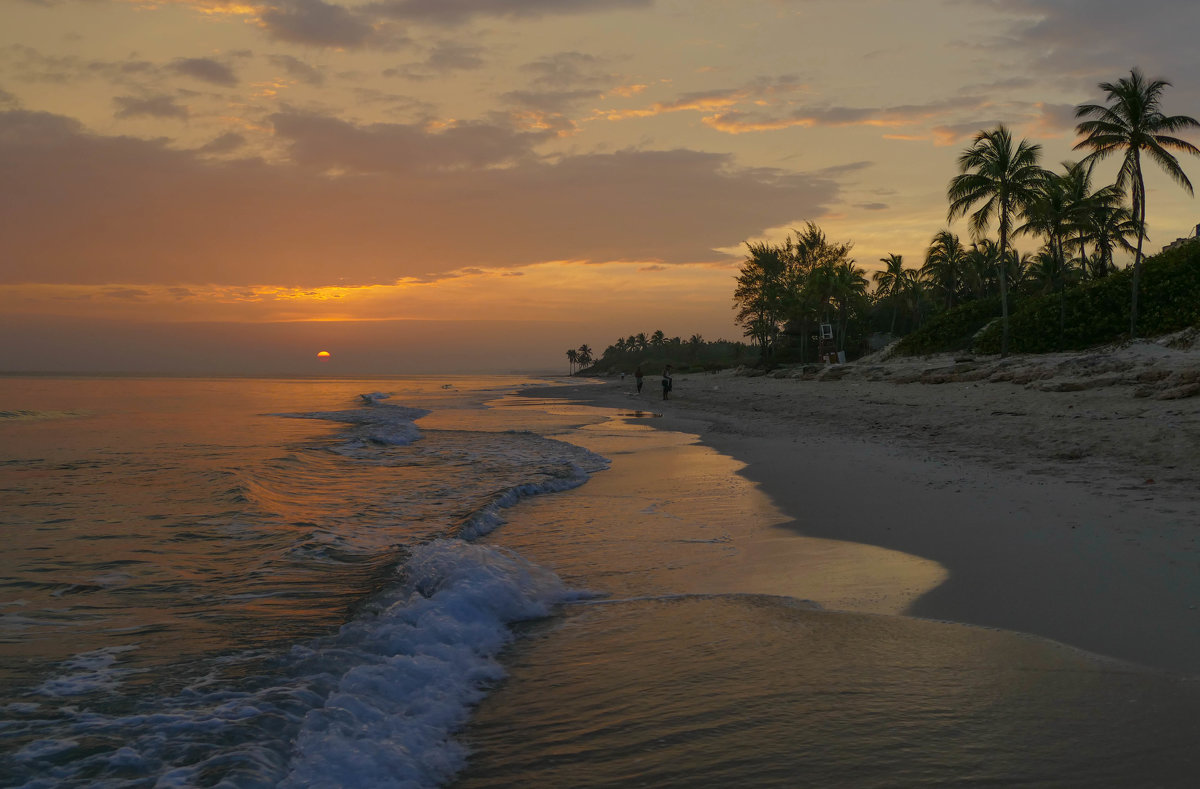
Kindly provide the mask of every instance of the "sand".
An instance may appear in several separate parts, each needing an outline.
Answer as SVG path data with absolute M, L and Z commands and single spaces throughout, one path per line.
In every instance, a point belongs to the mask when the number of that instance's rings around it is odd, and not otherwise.
M 794 534 L 884 548 L 934 562 L 945 569 L 945 581 L 906 604 L 902 614 L 1031 633 L 1091 652 L 1175 672 L 1200 675 L 1200 377 L 1200 343 L 1196 331 L 1084 353 L 1029 356 L 890 359 L 883 354 L 847 365 L 783 368 L 766 377 L 749 371 L 677 375 L 670 401 L 662 401 L 657 377 L 649 377 L 642 395 L 634 393 L 632 380 L 611 378 L 536 392 L 630 411 L 640 409 L 662 415 L 646 424 L 697 435 L 704 444 L 745 464 L 740 473 L 757 485 L 789 519 Z

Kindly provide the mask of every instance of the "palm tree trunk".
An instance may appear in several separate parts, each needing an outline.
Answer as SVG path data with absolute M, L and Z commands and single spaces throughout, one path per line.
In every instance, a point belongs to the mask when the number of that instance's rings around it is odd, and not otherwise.
M 1140 164 L 1140 158 L 1135 148 L 1134 157 L 1134 185 L 1135 193 L 1134 198 L 1136 203 L 1135 214 L 1138 218 L 1138 242 L 1135 254 L 1132 278 L 1130 339 L 1137 339 L 1138 298 L 1140 278 L 1143 243 L 1145 235 L 1145 189 Z
M 1007 205 L 1002 204 L 999 233 L 1000 243 L 999 279 L 1002 314 L 1002 330 L 1001 357 L 1007 357 L 1009 348 L 1009 320 L 1006 279 L 1006 262 L 1008 223 Z

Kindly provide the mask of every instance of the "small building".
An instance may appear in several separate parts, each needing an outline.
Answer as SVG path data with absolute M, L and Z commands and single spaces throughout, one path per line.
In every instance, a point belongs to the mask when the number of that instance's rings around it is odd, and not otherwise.
M 1186 237 L 1178 238 L 1163 247 L 1161 251 L 1166 251 L 1175 248 L 1195 239 L 1200 237 L 1200 224 L 1197 224 L 1193 230 L 1192 234 Z

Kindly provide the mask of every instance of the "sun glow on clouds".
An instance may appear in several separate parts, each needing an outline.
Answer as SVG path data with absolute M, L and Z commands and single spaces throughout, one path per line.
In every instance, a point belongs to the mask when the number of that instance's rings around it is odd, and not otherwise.
M 392 284 L 355 287 L 289 288 L 276 286 L 226 287 L 219 286 L 19 285 L 0 290 L 0 311 L 12 314 L 56 314 L 130 320 L 130 303 L 137 304 L 137 322 L 186 322 L 231 321 L 260 322 L 296 321 L 300 322 L 418 320 L 576 321 L 591 314 L 608 320 L 625 316 L 641 325 L 667 306 L 706 313 L 707 333 L 735 336 L 728 303 L 734 269 L 729 265 L 699 263 L 662 265 L 651 261 L 596 263 L 557 260 L 513 269 L 493 268 L 464 269 L 424 280 L 409 278 Z

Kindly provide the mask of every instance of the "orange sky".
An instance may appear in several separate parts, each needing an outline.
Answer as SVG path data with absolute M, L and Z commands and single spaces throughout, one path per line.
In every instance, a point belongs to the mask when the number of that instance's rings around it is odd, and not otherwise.
M 545 370 L 563 366 L 565 349 L 585 342 L 597 349 L 637 331 L 738 338 L 729 295 L 745 241 L 780 238 L 805 221 L 816 221 L 832 239 L 854 241 L 856 261 L 872 270 L 891 252 L 918 266 L 930 237 L 945 225 L 945 189 L 958 153 L 975 131 L 1001 122 L 1045 145 L 1047 166 L 1072 157 L 1074 104 L 1101 99 L 1096 82 L 1119 78 L 1133 65 L 1176 83 L 1164 98 L 1168 112 L 1200 115 L 1200 57 L 1194 44 L 1200 8 L 1182 0 L 1140 3 L 1132 20 L 1125 4 L 1103 0 L 571 0 L 387 0 L 359 2 L 312 0 L 19 0 L 0 7 L 0 327 L 0 370 L 97 370 L 260 373 Z M 1173 184 L 1154 177 L 1148 198 L 1153 250 L 1200 222 L 1195 201 Z

